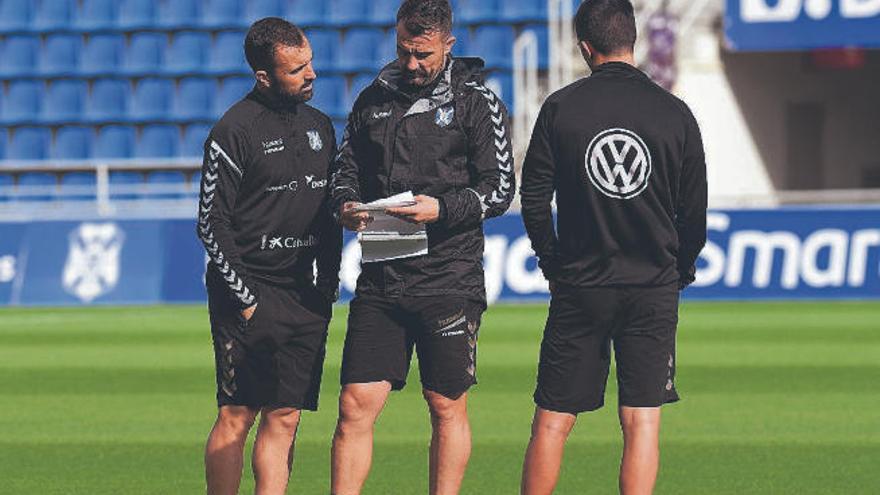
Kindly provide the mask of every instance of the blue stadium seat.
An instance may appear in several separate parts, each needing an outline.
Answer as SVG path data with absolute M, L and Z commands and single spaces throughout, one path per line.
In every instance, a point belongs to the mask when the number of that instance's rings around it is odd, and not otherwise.
M 314 96 L 309 103 L 331 117 L 344 117 L 348 109 L 343 108 L 343 103 L 346 97 L 346 82 L 343 77 L 331 76 L 324 76 L 315 80 Z
M 55 199 L 58 191 L 57 184 L 57 179 L 55 175 L 51 173 L 41 172 L 22 173 L 18 179 L 17 195 L 20 200 L 31 201 L 51 201 Z
M 396 25 L 396 13 L 400 5 L 400 0 L 373 0 L 369 2 L 369 12 L 368 17 L 369 23 L 375 26 L 387 27 Z
M 48 128 L 38 127 L 20 127 L 12 133 L 10 144 L 7 153 L 7 159 L 12 160 L 42 160 L 47 158 L 50 139 L 50 132 Z
M 33 23 L 34 28 L 41 31 L 47 31 L 68 28 L 72 23 L 76 6 L 76 0 L 42 0 L 39 5 Z
M 143 174 L 139 172 L 119 171 L 111 171 L 109 175 L 109 180 L 110 198 L 113 200 L 135 200 L 140 198 L 143 189 L 144 179 Z
M 70 201 L 92 201 L 96 200 L 97 188 L 97 182 L 95 173 L 91 172 L 70 172 L 62 175 L 60 179 L 59 199 Z
M 284 0 L 247 0 L 245 7 L 245 21 L 249 24 L 266 17 L 283 17 L 284 13 Z
M 150 125 L 144 127 L 140 137 L 135 144 L 134 153 L 134 158 L 170 158 L 176 156 L 179 142 L 179 131 L 177 126 L 167 125 Z
M 501 19 L 506 22 L 516 23 L 545 20 L 547 19 L 547 0 L 503 0 L 501 7 Z
M 320 27 L 326 25 L 327 9 L 327 2 L 323 1 L 316 2 L 313 0 L 288 0 L 285 17 L 295 24 L 300 27 Z
M 89 41 L 85 44 L 79 66 L 79 72 L 84 75 L 113 74 L 117 72 L 120 65 L 125 47 L 125 40 L 121 35 L 109 34 L 97 34 L 90 37 Z
M 192 175 L 189 180 L 189 185 L 190 191 L 194 193 L 194 194 L 198 194 L 200 189 L 201 180 L 202 176 L 201 171 L 195 171 Z
M 8 139 L 8 134 L 5 128 L 0 127 L 0 160 L 5 159 L 6 155 L 6 151 Z
M 496 68 L 509 69 L 512 64 L 511 57 L 514 38 L 513 27 L 505 25 L 491 25 L 478 27 L 475 31 L 470 43 L 470 47 L 475 54 L 483 58 L 488 68 Z
M 500 13 L 500 0 L 458 0 L 457 5 L 457 19 L 464 24 L 483 23 L 497 21 Z
M 472 55 L 470 51 L 470 33 L 468 29 L 463 27 L 455 27 L 453 30 L 453 34 L 456 38 L 456 42 L 452 50 L 452 54 L 455 56 L 468 56 Z
M 492 73 L 487 77 L 486 86 L 489 88 L 504 102 L 508 109 L 509 113 L 513 114 L 515 110 L 513 104 L 514 100 L 513 87 L 513 79 L 511 73 L 506 71 L 497 71 Z
M 329 70 L 333 70 L 333 62 L 335 59 L 335 52 L 339 44 L 339 32 L 334 30 L 307 30 L 306 35 L 310 43 L 313 54 L 313 67 L 316 71 Z
M 548 32 L 546 24 L 532 24 L 524 27 L 523 32 L 529 31 L 534 32 L 538 40 L 538 50 L 539 68 L 544 69 L 548 68 L 549 59 L 549 55 Z
M 208 65 L 208 71 L 214 74 L 228 74 L 250 72 L 251 70 L 247 64 L 244 54 L 243 43 L 244 45 L 245 32 L 239 31 L 225 31 L 218 34 L 211 47 Z
M 6 174 L 0 174 L 0 203 L 8 202 L 12 199 L 14 192 L 14 180 L 13 176 Z
M 71 80 L 63 79 L 52 82 L 45 94 L 45 104 L 43 105 L 41 118 L 45 123 L 62 123 L 81 120 L 88 91 L 86 82 L 81 80 Z
M 353 107 L 354 103 L 361 92 L 371 84 L 375 79 L 372 74 L 360 74 L 352 79 L 350 87 L 347 92 L 343 105 L 344 111 L 350 111 Z
M 127 126 L 109 126 L 100 128 L 91 147 L 91 152 L 92 158 L 105 159 L 123 159 L 130 158 L 133 152 L 135 137 L 135 128 Z
M 253 78 L 245 77 L 235 77 L 225 79 L 221 84 L 213 103 L 212 115 L 217 118 L 224 114 L 229 108 L 246 95 L 253 89 L 255 83 Z
M 38 68 L 40 74 L 47 76 L 57 76 L 76 75 L 80 50 L 82 45 L 82 41 L 79 35 L 56 34 L 48 36 L 40 56 Z
M 33 13 L 34 2 L 31 0 L 0 0 L 0 32 L 7 32 L 24 31 L 30 28 L 34 12 Z
M 187 31 L 178 33 L 173 39 L 165 55 L 165 72 L 172 74 L 197 73 L 202 71 L 207 61 L 207 57 L 210 49 L 210 38 L 208 33 Z
M 159 3 L 159 15 L 158 26 L 165 28 L 192 28 L 198 25 L 201 13 L 201 0 L 173 0 Z
M 173 111 L 173 117 L 178 120 L 184 121 L 203 120 L 212 119 L 211 108 L 214 97 L 216 86 L 216 80 L 212 79 L 189 77 L 191 78 L 185 78 L 180 81 L 174 102 Z
M 117 0 L 83 0 L 82 4 L 76 15 L 74 25 L 78 28 L 87 31 L 99 29 L 107 29 L 112 28 L 116 24 L 117 8 Z
M 56 134 L 55 140 L 50 150 L 49 158 L 56 160 L 87 160 L 91 155 L 90 147 L 93 139 L 93 131 L 90 127 L 68 126 L 59 128 Z
M 119 8 L 117 23 L 119 27 L 126 30 L 150 28 L 155 26 L 157 19 L 157 0 L 123 0 Z
M 333 119 L 333 125 L 337 147 L 342 141 L 346 124 L 346 120 L 342 119 Z
M 180 157 L 194 157 L 201 158 L 204 153 L 204 144 L 210 132 L 211 127 L 206 124 L 192 124 L 187 126 L 184 132 L 180 148 L 178 150 Z
M 376 59 L 379 61 L 380 67 L 384 67 L 388 63 L 396 59 L 397 57 L 397 48 L 396 31 L 393 29 L 389 29 L 384 35 L 377 50 Z
M 243 25 L 243 11 L 242 0 L 204 0 L 202 12 L 201 23 L 203 26 L 215 28 L 230 27 L 238 27 Z
M 42 105 L 44 88 L 42 82 L 27 80 L 16 80 L 11 82 L 3 104 L 3 117 L 2 121 L 8 124 L 19 124 L 34 123 L 39 120 L 40 110 Z
M 132 98 L 128 114 L 131 119 L 139 121 L 162 120 L 167 118 L 170 113 L 174 89 L 173 81 L 167 79 L 151 78 L 145 78 L 138 83 L 132 94 Z
M 336 69 L 345 72 L 370 71 L 382 66 L 378 56 L 378 49 L 384 37 L 383 31 L 378 29 L 360 28 L 355 28 L 346 32 L 344 40 L 337 52 Z
M 163 65 L 164 55 L 167 43 L 167 38 L 165 34 L 153 33 L 134 33 L 131 38 L 130 43 L 126 51 L 123 64 L 123 71 L 128 74 L 136 75 L 150 74 L 158 72 Z
M 367 0 L 329 0 L 328 13 L 326 18 L 329 25 L 337 27 L 346 27 L 355 25 L 364 24 L 367 17 Z
M 40 51 L 40 41 L 38 37 L 24 36 L 9 36 L 5 41 L 0 52 L 0 77 L 12 77 L 26 75 L 32 75 L 36 66 Z
M 155 171 L 147 174 L 146 183 L 146 187 L 149 197 L 157 199 L 183 199 L 186 195 L 187 183 L 185 174 L 181 171 Z
M 95 81 L 92 87 L 90 95 L 87 101 L 85 114 L 88 120 L 93 121 L 119 121 L 124 119 L 130 97 L 130 83 L 126 80 L 100 79 Z

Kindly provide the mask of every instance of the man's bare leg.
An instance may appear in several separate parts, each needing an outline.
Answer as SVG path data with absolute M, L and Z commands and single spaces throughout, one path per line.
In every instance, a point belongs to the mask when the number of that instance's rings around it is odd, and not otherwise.
M 255 442 L 252 463 L 255 480 L 255 495 L 281 495 L 285 493 L 288 484 L 292 462 L 293 445 L 301 414 L 299 410 L 292 408 L 285 408 L 273 409 L 263 408 Z
M 636 408 L 621 406 L 619 410 L 619 416 L 624 438 L 624 445 L 619 482 L 621 495 L 650 495 L 653 491 L 657 476 L 659 464 L 660 407 L 644 408 Z
M 536 407 L 532 425 L 531 437 L 525 456 L 521 486 L 521 494 L 526 495 L 549 495 L 553 492 L 557 483 L 564 452 L 565 443 L 576 421 L 576 416 L 572 414 L 555 412 Z
M 236 495 L 239 489 L 243 464 L 243 451 L 248 434 L 257 414 L 256 410 L 243 406 L 224 406 L 219 408 L 218 415 L 207 442 L 205 454 L 205 464 L 207 488 L 207 495 Z
M 453 400 L 435 392 L 423 389 L 423 394 L 428 404 L 431 416 L 432 434 L 430 447 L 429 490 L 430 495 L 454 495 L 459 493 L 471 451 L 471 433 L 467 413 L 467 393 Z
M 334 436 L 331 457 L 331 493 L 335 495 L 354 495 L 359 494 L 368 475 L 371 466 L 373 443 L 373 431 L 374 425 L 385 404 L 391 389 L 391 384 L 386 381 L 369 383 L 344 385 L 339 400 L 339 416 Z

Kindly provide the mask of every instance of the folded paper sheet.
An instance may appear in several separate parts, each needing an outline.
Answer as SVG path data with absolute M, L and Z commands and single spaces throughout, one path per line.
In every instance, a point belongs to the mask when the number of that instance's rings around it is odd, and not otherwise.
M 424 224 L 413 224 L 384 213 L 386 208 L 402 207 L 415 205 L 415 201 L 412 192 L 407 192 L 361 205 L 356 210 L 370 212 L 374 219 L 358 236 L 362 251 L 362 262 L 366 263 L 421 256 L 428 253 L 428 243 L 426 229 Z

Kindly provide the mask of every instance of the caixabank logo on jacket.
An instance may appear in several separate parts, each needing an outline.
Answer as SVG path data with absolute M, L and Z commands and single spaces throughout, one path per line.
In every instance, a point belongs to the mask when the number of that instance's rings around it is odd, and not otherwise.
M 88 303 L 114 289 L 119 282 L 120 272 L 120 255 L 124 242 L 124 233 L 115 223 L 84 223 L 69 234 L 69 249 L 62 277 L 62 281 L 65 291 L 75 296 L 83 302 Z

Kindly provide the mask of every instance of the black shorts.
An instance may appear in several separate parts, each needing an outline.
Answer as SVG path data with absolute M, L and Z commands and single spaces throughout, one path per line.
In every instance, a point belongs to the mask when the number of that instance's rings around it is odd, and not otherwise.
M 679 293 L 677 284 L 657 287 L 581 288 L 558 285 L 552 295 L 550 309 L 541 346 L 537 386 L 534 396 L 537 405 L 546 410 L 576 414 L 602 408 L 611 358 L 611 346 L 613 342 L 619 392 L 619 405 L 633 407 L 655 407 L 679 400 L 674 384 L 675 366 L 675 339 L 678 316 Z
M 455 400 L 476 383 L 476 347 L 481 315 L 486 305 L 461 297 L 445 296 L 391 298 L 357 296 L 350 304 L 350 312 L 342 362 L 341 384 L 389 381 L 393 390 L 401 390 L 405 385 L 414 346 L 418 354 L 420 375 L 423 388 Z
M 332 308 L 330 303 L 316 290 L 312 288 L 294 290 L 263 285 L 258 286 L 259 297 L 257 309 L 249 321 L 245 321 L 236 302 L 230 298 L 228 289 L 208 272 L 208 301 L 215 355 L 218 406 L 241 405 L 257 408 L 280 408 L 289 407 L 316 411 L 325 353 L 328 326 Z

